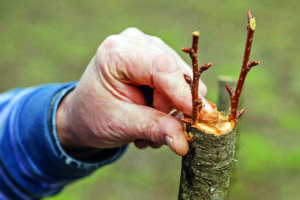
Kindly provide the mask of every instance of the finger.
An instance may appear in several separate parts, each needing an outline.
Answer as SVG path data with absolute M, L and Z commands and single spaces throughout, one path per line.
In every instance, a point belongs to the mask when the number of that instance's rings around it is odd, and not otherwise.
M 164 145 L 163 144 L 155 143 L 150 141 L 149 144 L 151 148 L 156 149 L 160 148 Z
M 148 147 L 149 145 L 148 141 L 146 140 L 138 139 L 134 141 L 135 146 L 140 149 L 144 149 Z
M 155 36 L 145 35 L 145 37 L 148 37 L 151 42 L 151 43 L 155 43 L 156 45 L 164 47 L 165 50 L 171 53 L 176 60 L 178 65 L 182 71 L 182 72 L 191 76 L 192 78 L 192 68 L 178 55 L 176 51 L 166 44 L 163 40 L 158 37 Z M 207 93 L 207 89 L 204 83 L 200 80 L 199 83 L 199 95 L 205 97 Z
M 152 141 L 148 144 L 152 147 L 157 148 L 166 143 L 176 154 L 181 155 L 185 155 L 188 150 L 188 145 L 184 134 L 182 124 L 174 118 L 164 113 L 149 107 L 120 102 L 119 106 L 121 107 L 119 115 L 125 116 L 121 118 L 122 122 L 115 122 L 123 126 L 122 129 L 123 135 L 127 135 L 129 141 L 143 140 Z M 143 147 L 144 143 L 140 146 Z M 119 131 L 113 131 L 116 132 L 121 132 Z
M 152 76 L 154 88 L 158 90 L 159 92 L 173 103 L 177 109 L 182 111 L 187 114 L 190 114 L 192 109 L 191 93 L 189 85 L 184 81 L 183 74 L 180 68 L 172 57 L 166 56 L 161 56 L 156 59 L 155 65 L 153 67 Z
M 135 140 L 134 143 L 136 147 L 140 149 L 144 149 L 150 146 L 152 148 L 156 149 L 162 147 L 162 144 L 155 143 L 150 141 L 139 139 L 137 140 Z
M 163 112 L 168 113 L 174 108 L 174 106 L 171 101 L 164 96 L 160 94 L 157 90 L 155 90 L 153 96 L 153 107 Z
M 178 65 L 181 69 L 183 73 L 190 74 L 188 75 L 192 76 L 192 70 L 190 66 L 177 54 L 175 50 L 174 50 L 164 42 L 161 38 L 154 36 L 146 34 L 140 30 L 134 27 L 131 27 L 124 30 L 124 31 L 120 33 L 120 35 L 133 40 L 136 42 L 138 40 L 148 41 L 151 45 L 155 45 L 160 48 L 165 50 L 168 54 L 172 54 L 176 60 Z
M 177 53 L 177 52 L 164 42 L 161 38 L 155 36 L 145 35 L 148 36 L 149 41 L 150 41 L 158 46 L 159 46 L 163 47 L 166 51 L 173 55 L 174 59 L 175 58 L 183 72 L 184 73 L 191 75 L 192 75 L 192 69 Z

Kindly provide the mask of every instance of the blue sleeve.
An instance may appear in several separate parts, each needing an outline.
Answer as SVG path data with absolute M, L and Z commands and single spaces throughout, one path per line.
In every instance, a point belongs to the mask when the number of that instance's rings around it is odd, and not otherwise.
M 100 167 L 108 164 L 118 159 L 124 152 L 127 146 L 108 150 L 106 155 L 101 154 L 92 161 L 85 162 L 72 158 L 62 149 L 57 138 L 55 123 L 56 110 L 62 98 L 71 90 L 76 87 L 76 83 L 69 83 L 65 84 L 54 84 L 24 89 L 18 89 L 7 92 L 0 95 L 0 195 L 0 199 L 38 199 L 56 194 L 66 185 L 76 180 L 91 174 Z

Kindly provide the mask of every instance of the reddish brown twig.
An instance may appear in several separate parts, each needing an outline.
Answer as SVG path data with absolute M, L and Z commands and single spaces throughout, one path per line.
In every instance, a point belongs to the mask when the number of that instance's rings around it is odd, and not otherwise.
M 199 87 L 199 80 L 201 75 L 203 71 L 207 70 L 207 69 L 213 64 L 209 63 L 203 65 L 199 68 L 198 64 L 198 60 L 197 56 L 198 48 L 199 32 L 193 32 L 192 48 L 184 48 L 181 50 L 189 54 L 192 61 L 193 74 L 193 78 L 186 74 L 184 74 L 185 81 L 188 83 L 191 89 L 192 99 L 192 123 L 197 125 L 199 116 L 200 111 L 203 107 L 202 102 L 198 95 Z
M 227 84 L 225 85 L 228 92 L 230 96 L 231 104 L 231 109 L 229 117 L 229 120 L 236 120 L 242 115 L 244 111 L 242 109 L 238 114 L 238 107 L 240 95 L 246 78 L 247 73 L 250 71 L 251 67 L 258 65 L 259 63 L 260 62 L 256 61 L 249 62 L 249 59 L 253 37 L 256 26 L 255 18 L 254 18 L 249 9 L 248 14 L 247 37 L 246 45 L 245 48 L 243 61 L 241 70 L 236 88 L 234 92 L 232 90 Z

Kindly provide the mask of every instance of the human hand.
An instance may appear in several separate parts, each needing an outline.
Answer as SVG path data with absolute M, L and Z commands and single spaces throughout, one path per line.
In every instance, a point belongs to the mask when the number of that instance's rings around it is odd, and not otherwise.
M 76 88 L 67 95 L 61 103 L 57 112 L 57 130 L 59 139 L 63 147 L 73 148 L 92 147 L 102 149 L 118 147 L 133 142 L 139 148 L 145 148 L 149 146 L 157 148 L 166 143 L 177 155 L 185 155 L 189 149 L 181 123 L 175 118 L 167 114 L 174 108 L 190 116 L 192 108 L 190 88 L 183 78 L 183 73 L 191 74 L 191 69 L 179 56 L 176 52 L 157 37 L 147 35 L 134 28 L 128 28 L 120 34 L 108 37 L 99 47 L 96 54 L 87 67 Z M 153 88 L 153 103 L 152 107 L 147 106 L 141 88 L 146 85 Z M 201 82 L 199 92 L 203 97 L 206 93 L 206 86 Z

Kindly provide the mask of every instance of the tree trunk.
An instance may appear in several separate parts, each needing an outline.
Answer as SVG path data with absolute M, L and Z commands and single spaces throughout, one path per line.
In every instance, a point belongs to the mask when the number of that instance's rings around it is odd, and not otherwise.
M 189 144 L 189 151 L 187 155 L 182 158 L 182 163 L 181 179 L 179 193 L 179 200 L 209 200 L 211 199 L 216 200 L 227 199 L 232 172 L 233 164 L 235 160 L 235 132 L 234 130 L 224 135 L 217 135 L 206 133 L 196 128 L 191 127 L 190 130 L 195 139 Z
M 235 155 L 236 138 L 235 129 L 226 134 L 222 135 L 207 133 L 195 127 L 189 126 L 187 125 L 187 131 L 195 138 L 189 145 L 189 151 L 187 155 L 182 158 L 181 180 L 180 182 L 179 195 L 178 199 L 181 200 L 222 200 L 228 198 L 229 188 L 231 181 L 233 168 L 236 156 Z M 233 89 L 236 85 L 236 81 L 227 77 L 219 77 L 219 102 L 218 108 L 227 114 L 229 112 L 230 102 L 227 91 L 223 89 L 226 81 Z

